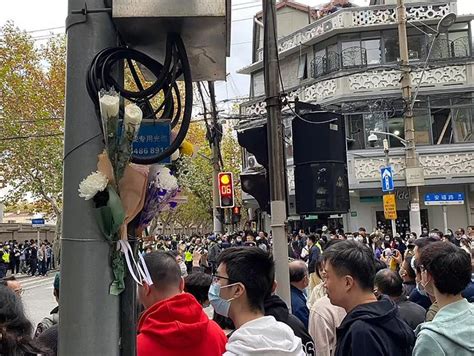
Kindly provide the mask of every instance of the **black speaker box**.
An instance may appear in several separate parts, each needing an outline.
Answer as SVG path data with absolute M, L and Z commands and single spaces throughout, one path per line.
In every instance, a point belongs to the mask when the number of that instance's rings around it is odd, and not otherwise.
M 308 114 L 300 114 L 301 118 L 295 117 L 292 122 L 293 152 L 295 165 L 314 162 L 329 161 L 342 163 L 346 163 L 346 140 L 344 120 L 342 115 L 335 113 L 322 111 Z
M 341 114 L 319 111 L 300 115 L 294 118 L 292 124 L 293 147 L 295 170 L 295 184 L 296 212 L 301 215 L 306 214 L 335 214 L 346 213 L 350 210 L 346 150 L 346 138 L 344 120 Z

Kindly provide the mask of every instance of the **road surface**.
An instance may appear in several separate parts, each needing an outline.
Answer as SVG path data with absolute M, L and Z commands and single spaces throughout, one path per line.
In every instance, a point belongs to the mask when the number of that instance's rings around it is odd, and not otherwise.
M 53 283 L 56 272 L 51 271 L 47 277 L 34 277 L 18 278 L 24 291 L 22 298 L 26 314 L 29 319 L 32 323 L 34 327 L 46 316 L 49 315 L 50 311 L 58 305 L 53 295 Z

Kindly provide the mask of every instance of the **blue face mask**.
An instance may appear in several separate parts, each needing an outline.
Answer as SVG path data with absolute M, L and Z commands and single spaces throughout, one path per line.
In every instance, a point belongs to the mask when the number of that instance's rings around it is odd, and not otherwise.
M 230 308 L 231 302 L 234 298 L 227 300 L 220 297 L 220 289 L 232 286 L 233 284 L 221 287 L 218 283 L 212 283 L 209 289 L 208 294 L 209 301 L 216 313 L 225 317 L 228 317 L 229 310 Z

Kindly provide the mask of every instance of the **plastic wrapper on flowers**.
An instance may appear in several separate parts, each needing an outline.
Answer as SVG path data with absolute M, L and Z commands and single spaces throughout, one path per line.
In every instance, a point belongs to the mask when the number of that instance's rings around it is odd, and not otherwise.
M 154 166 L 150 171 L 149 180 L 144 207 L 141 213 L 140 218 L 139 227 L 146 227 L 159 212 L 169 208 L 170 204 L 174 205 L 173 199 L 176 195 L 178 191 L 178 186 L 177 179 L 171 173 L 169 169 L 163 166 Z

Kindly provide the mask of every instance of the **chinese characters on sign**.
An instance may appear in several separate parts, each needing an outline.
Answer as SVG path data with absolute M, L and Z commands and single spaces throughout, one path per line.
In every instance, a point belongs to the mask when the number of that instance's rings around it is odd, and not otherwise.
M 168 123 L 157 123 L 152 121 L 150 122 L 142 122 L 137 137 L 133 143 L 132 150 L 134 157 L 145 158 L 151 158 L 163 152 L 170 144 L 170 127 Z M 169 157 L 164 160 L 160 163 L 169 163 L 170 159 Z
M 460 205 L 464 204 L 464 193 L 457 192 L 455 193 L 446 193 L 442 192 L 444 193 L 433 193 L 425 194 L 425 205 Z

